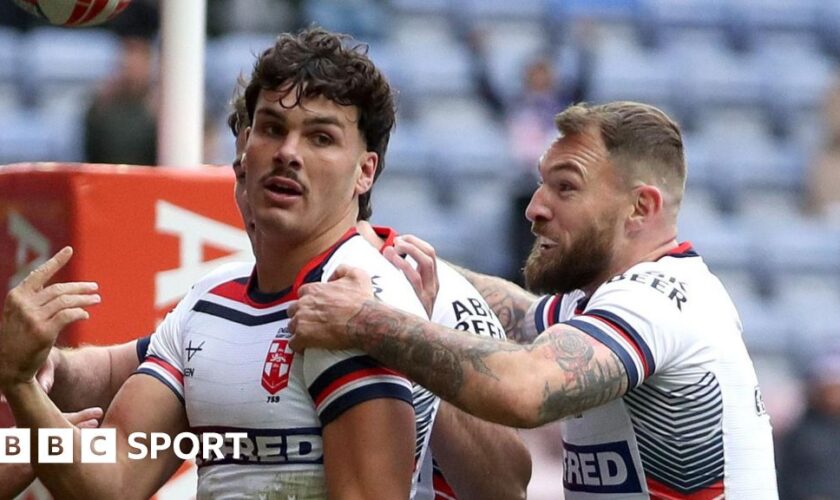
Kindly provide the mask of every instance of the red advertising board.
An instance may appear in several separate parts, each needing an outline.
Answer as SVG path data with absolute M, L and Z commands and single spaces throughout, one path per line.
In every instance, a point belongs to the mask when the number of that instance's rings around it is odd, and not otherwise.
M 100 165 L 19 164 L 0 167 L 0 283 L 7 290 L 65 245 L 71 245 L 75 252 L 70 263 L 54 281 L 97 281 L 103 302 L 91 309 L 91 319 L 68 328 L 59 338 L 59 344 L 67 345 L 119 343 L 149 334 L 194 282 L 211 270 L 226 262 L 251 259 L 251 249 L 233 198 L 233 174 L 229 168 L 211 167 L 184 169 Z M 0 407 L 0 427 L 11 425 L 8 413 Z

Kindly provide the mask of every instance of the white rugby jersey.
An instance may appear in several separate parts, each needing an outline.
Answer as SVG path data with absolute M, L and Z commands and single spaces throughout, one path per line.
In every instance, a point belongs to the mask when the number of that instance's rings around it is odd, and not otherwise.
M 640 263 L 599 287 L 587 302 L 580 291 L 539 299 L 535 320 L 539 331 L 561 322 L 585 332 L 607 346 L 618 356 L 627 372 L 630 390 L 623 397 L 564 421 L 564 484 L 567 499 L 617 498 L 628 499 L 713 499 L 724 498 L 765 500 L 777 498 L 776 482 L 770 422 L 763 405 L 753 365 L 743 344 L 741 320 L 724 287 L 687 242 L 657 261 Z
M 306 282 L 326 281 L 338 265 L 345 263 L 362 268 L 371 274 L 376 297 L 393 306 L 425 318 L 422 306 L 404 276 L 352 229 L 333 247 L 312 260 L 301 270 L 292 288 L 277 294 L 261 294 L 251 285 L 253 265 L 235 264 L 224 266 L 200 281 L 164 320 L 153 335 L 147 358 L 138 371 L 162 380 L 184 403 L 190 427 L 197 435 L 206 432 L 245 432 L 249 438 L 239 441 L 242 451 L 239 459 L 233 458 L 232 443 L 226 443 L 224 459 L 198 460 L 198 498 L 326 498 L 321 428 L 355 405 L 377 398 L 396 398 L 412 403 L 412 384 L 401 375 L 383 367 L 359 350 L 331 351 L 308 349 L 304 355 L 293 352 L 288 346 L 289 337 L 287 308 L 297 299 L 297 289 Z M 427 443 L 431 424 L 419 428 L 418 442 Z M 418 420 L 430 417 L 418 413 Z
M 481 295 L 469 281 L 443 260 L 438 259 L 436 264 L 439 289 L 433 308 L 430 320 L 434 323 L 450 328 L 474 333 L 478 335 L 501 339 L 506 339 L 503 327 L 494 313 Z M 441 471 L 433 466 L 433 451 L 423 455 L 419 475 L 419 482 L 415 500 L 433 500 L 442 496 L 436 492 L 445 492 L 449 498 L 454 499 L 454 493 L 446 482 Z M 390 228 L 374 227 L 375 233 L 385 241 L 381 249 L 393 245 L 397 233 Z M 434 411 L 431 416 L 433 422 L 439 404 L 439 399 L 434 402 Z

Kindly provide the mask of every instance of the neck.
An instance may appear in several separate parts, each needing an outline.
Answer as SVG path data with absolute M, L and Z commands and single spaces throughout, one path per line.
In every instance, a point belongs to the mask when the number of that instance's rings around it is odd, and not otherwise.
M 348 220 L 343 219 L 337 223 L 309 236 L 302 240 L 282 236 L 275 230 L 257 228 L 255 242 L 256 272 L 258 281 L 259 291 L 265 293 L 276 293 L 291 287 L 300 271 L 308 262 L 331 247 L 350 229 L 354 226 L 355 218 Z
M 678 244 L 675 236 L 672 235 L 658 240 L 654 246 L 649 245 L 626 252 L 626 258 L 619 261 L 612 266 L 601 276 L 590 285 L 582 289 L 589 298 L 600 286 L 613 277 L 623 273 L 639 263 L 656 261 L 678 246 Z

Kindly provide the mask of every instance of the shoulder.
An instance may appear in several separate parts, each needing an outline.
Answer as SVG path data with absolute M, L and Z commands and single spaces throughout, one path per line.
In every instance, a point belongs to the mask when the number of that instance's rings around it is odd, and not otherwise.
M 336 249 L 325 264 L 321 279 L 327 282 L 338 266 L 343 264 L 361 269 L 371 276 L 375 295 L 382 301 L 421 316 L 426 317 L 420 301 L 411 285 L 399 269 L 395 267 L 374 247 L 363 238 L 357 235 L 349 239 Z
M 630 307 L 642 307 L 646 306 L 671 310 L 678 312 L 683 310 L 689 299 L 690 282 L 695 281 L 696 270 L 691 268 L 684 259 L 665 258 L 655 262 L 645 262 L 637 264 L 626 271 L 611 278 L 594 292 L 588 304 L 592 305 L 603 301 L 620 303 Z
M 232 282 L 240 282 L 240 285 L 244 287 L 253 269 L 253 263 L 245 262 L 233 262 L 221 266 L 206 274 L 193 284 L 184 298 L 181 302 L 193 302 L 223 285 Z

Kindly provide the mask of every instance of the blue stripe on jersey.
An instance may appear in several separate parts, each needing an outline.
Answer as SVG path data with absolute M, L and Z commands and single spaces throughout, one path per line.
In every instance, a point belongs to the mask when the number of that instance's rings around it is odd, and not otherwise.
M 136 346 L 136 350 L 138 361 L 138 363 L 142 363 L 145 360 L 151 340 L 151 335 L 138 339 Z
M 616 354 L 624 366 L 627 374 L 629 384 L 628 389 L 633 389 L 639 383 L 639 376 L 638 371 L 631 355 L 616 341 L 611 337 L 593 325 L 584 321 L 574 319 L 563 323 L 573 327 L 586 333 L 605 345 Z
M 376 399 L 384 398 L 401 400 L 412 406 L 412 393 L 410 389 L 400 384 L 384 382 L 361 386 L 360 387 L 337 398 L 320 412 L 319 416 L 322 426 L 325 427 L 334 420 L 353 407 L 362 403 Z
M 185 405 L 185 401 L 183 397 L 175 386 L 174 386 L 167 380 L 162 376 L 156 372 L 148 368 L 141 367 L 133 374 L 144 374 L 149 375 L 160 381 L 170 389 L 176 396 L 183 405 Z
M 332 382 L 350 373 L 361 370 L 374 368 L 379 369 L 384 369 L 382 365 L 369 356 L 355 356 L 336 363 L 320 374 L 308 388 L 311 397 L 314 401 Z
M 546 306 L 548 302 L 550 302 L 553 296 L 549 295 L 539 299 L 535 312 L 535 324 L 536 330 L 538 334 L 543 332 L 546 328 L 544 317 L 544 311 Z
M 589 310 L 586 314 L 603 318 L 613 323 L 623 330 L 639 347 L 643 355 L 648 368 L 648 373 L 645 374 L 646 379 L 656 372 L 656 367 L 653 355 L 647 344 L 635 329 L 620 317 L 611 312 L 601 309 Z
M 203 300 L 198 300 L 193 308 L 194 311 L 201 312 L 247 326 L 255 326 L 267 324 L 283 320 L 288 319 L 288 314 L 286 310 L 279 311 L 268 314 L 256 316 L 239 311 L 211 302 Z

